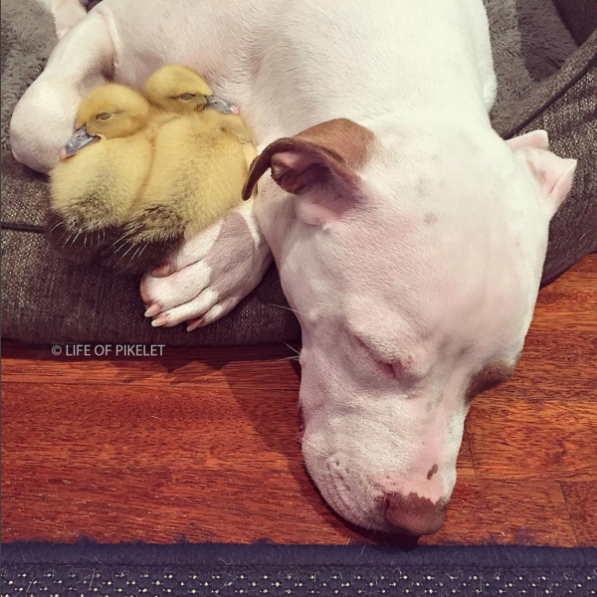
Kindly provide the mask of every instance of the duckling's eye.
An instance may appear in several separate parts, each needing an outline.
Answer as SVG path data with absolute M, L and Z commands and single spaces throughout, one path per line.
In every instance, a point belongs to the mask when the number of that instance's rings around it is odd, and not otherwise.
M 113 114 L 109 113 L 101 113 L 95 116 L 96 120 L 100 120 L 104 121 L 109 119 L 111 118 Z
M 179 98 L 176 98 L 184 101 L 188 101 L 194 98 L 196 95 L 192 93 L 184 93 L 177 97 Z

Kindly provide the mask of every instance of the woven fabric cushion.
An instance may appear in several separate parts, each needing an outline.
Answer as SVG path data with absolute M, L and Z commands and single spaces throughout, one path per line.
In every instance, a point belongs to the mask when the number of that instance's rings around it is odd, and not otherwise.
M 138 278 L 116 276 L 112 271 L 96 266 L 72 264 L 50 251 L 43 232 L 43 222 L 47 197 L 46 183 L 42 175 L 34 174 L 14 160 L 11 155 L 5 155 L 2 161 L 2 310 L 3 337 L 38 343 L 76 342 L 133 343 L 175 345 L 197 345 L 244 344 L 299 338 L 298 322 L 286 310 L 272 305 L 286 305 L 274 266 L 268 273 L 259 288 L 228 316 L 212 325 L 188 334 L 183 327 L 155 330 L 143 316 L 144 308 L 138 293 Z
M 8 149 L 8 122 L 17 102 L 29 83 L 35 79 L 42 71 L 47 57 L 56 43 L 52 18 L 44 10 L 36 0 L 7 0 L 2 3 L 1 36 L 1 65 L 2 79 L 1 112 L 2 123 L 1 132 L 2 150 Z
M 565 24 L 579 45 L 584 43 L 590 36 L 597 27 L 597 5 L 595 0 L 554 0 L 558 10 Z
M 494 126 L 503 137 L 508 138 L 529 131 L 542 128 L 549 131 L 552 150 L 563 157 L 573 157 L 579 160 L 571 193 L 562 207 L 552 220 L 550 228 L 550 240 L 543 275 L 543 284 L 549 283 L 587 254 L 597 250 L 597 32 L 596 30 L 580 49 L 555 76 L 537 85 L 518 101 L 511 104 L 504 104 L 494 120 Z
M 287 306 L 273 267 L 259 288 L 225 319 L 189 335 L 181 328 L 156 330 L 144 319 L 135 279 L 118 277 L 98 266 L 74 265 L 52 254 L 43 235 L 44 214 L 47 206 L 47 180 L 16 163 L 9 154 L 2 155 L 2 265 L 4 276 L 2 288 L 2 336 L 37 343 L 65 342 L 144 343 L 175 345 L 222 345 L 297 340 L 300 335 L 299 325 L 289 311 L 279 306 Z M 594 212 L 596 177 L 588 167 L 591 149 L 587 123 L 594 104 L 588 93 L 594 71 L 589 68 L 594 56 L 594 39 L 590 40 L 582 50 L 572 56 L 561 71 L 538 86 L 536 82 L 557 70 L 576 46 L 549 1 L 538 22 L 544 29 L 530 27 L 538 0 L 491 2 L 487 0 L 500 89 L 494 117 L 502 134 L 545 126 L 550 132 L 554 149 L 563 154 L 581 158 L 580 175 L 565 210 L 555 218 L 545 279 L 551 279 L 595 247 L 591 242 L 579 241 L 579 231 L 583 224 L 586 238 L 589 217 Z M 522 36 L 522 22 L 533 35 Z M 7 0 L 26 4 L 35 0 Z M 548 112 L 539 114 L 537 108 L 545 108 Z M 29 81 L 23 79 L 21 93 Z

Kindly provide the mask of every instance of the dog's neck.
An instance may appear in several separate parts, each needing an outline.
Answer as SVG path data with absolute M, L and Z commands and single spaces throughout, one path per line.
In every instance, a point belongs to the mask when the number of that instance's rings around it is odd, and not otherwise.
M 451 39 L 436 42 L 424 50 L 425 34 L 421 43 L 422 48 L 420 57 L 404 57 L 405 50 L 396 32 L 396 42 L 380 44 L 384 51 L 378 54 L 376 47 L 365 47 L 365 42 L 349 36 L 350 27 L 340 27 L 325 44 L 320 37 L 316 44 L 300 38 L 284 37 L 285 55 L 280 56 L 276 42 L 265 44 L 257 51 L 259 69 L 248 68 L 249 73 L 257 71 L 256 78 L 239 85 L 236 73 L 234 83 L 223 82 L 223 86 L 239 104 L 262 147 L 280 137 L 290 136 L 317 124 L 337 118 L 346 118 L 373 129 L 383 126 L 383 122 L 406 123 L 421 119 L 422 114 L 429 118 L 429 126 L 435 126 L 433 120 L 464 124 L 476 120 L 489 128 L 486 74 L 461 41 L 455 42 Z M 309 85 L 302 80 L 308 64 Z M 390 35 L 390 29 L 379 32 L 382 37 Z M 433 64 L 433 68 L 421 68 L 421 64 Z M 346 49 L 341 54 L 336 49 L 340 47 Z M 429 77 L 429 72 L 435 72 L 434 78 Z

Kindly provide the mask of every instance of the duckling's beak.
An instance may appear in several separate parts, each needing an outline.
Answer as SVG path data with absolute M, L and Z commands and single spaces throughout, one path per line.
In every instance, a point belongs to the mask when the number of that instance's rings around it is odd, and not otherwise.
M 225 114 L 239 114 L 239 110 L 238 107 L 214 95 L 206 95 L 207 106 Z
M 78 129 L 77 129 L 61 152 L 61 160 L 72 156 L 84 147 L 100 139 L 101 137 L 89 135 L 85 125 Z

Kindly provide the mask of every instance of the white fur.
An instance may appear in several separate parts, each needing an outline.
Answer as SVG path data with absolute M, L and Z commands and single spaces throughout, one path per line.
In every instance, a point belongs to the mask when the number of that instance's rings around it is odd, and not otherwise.
M 278 265 L 285 294 L 298 315 L 303 331 L 301 403 L 307 425 L 302 447 L 310 473 L 330 504 L 347 519 L 364 526 L 387 529 L 383 508 L 385 496 L 415 494 L 434 503 L 449 499 L 455 480 L 455 466 L 467 408 L 463 398 L 472 376 L 492 362 L 515 363 L 531 320 L 545 254 L 549 220 L 570 189 L 575 163 L 562 161 L 547 150 L 545 133 L 537 134 L 508 146 L 492 130 L 487 116 L 496 92 L 485 12 L 480 0 L 370 0 L 228 0 L 129 0 L 105 0 L 59 44 L 43 74 L 21 100 L 11 124 L 16 158 L 42 171 L 51 167 L 69 134 L 78 102 L 89 86 L 108 76 L 139 88 L 154 69 L 168 63 L 184 63 L 204 74 L 217 93 L 239 105 L 263 148 L 271 142 L 333 118 L 346 117 L 368 128 L 376 135 L 368 162 L 360 172 L 360 193 L 342 195 L 348 209 L 342 217 L 314 226 L 306 215 L 319 198 L 317 189 L 296 197 L 281 190 L 267 174 L 259 183 L 259 197 L 189 244 L 161 273 L 144 277 L 142 295 L 160 325 L 195 318 L 203 325 L 228 312 L 255 286 L 270 262 L 265 237 Z

